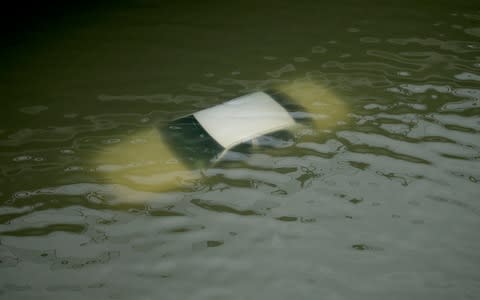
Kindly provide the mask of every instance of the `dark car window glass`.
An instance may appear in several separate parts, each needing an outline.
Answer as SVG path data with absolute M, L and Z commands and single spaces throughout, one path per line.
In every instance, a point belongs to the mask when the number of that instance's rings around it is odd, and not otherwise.
M 265 92 L 284 108 L 294 119 L 297 123 L 305 125 L 311 125 L 312 119 L 310 113 L 302 106 L 297 103 L 284 93 L 272 89 L 265 91 Z
M 192 114 L 188 116 L 172 121 L 165 126 L 159 128 L 166 143 L 173 151 L 183 163 L 192 168 L 201 168 L 206 167 L 224 150 L 205 130 L 198 122 Z

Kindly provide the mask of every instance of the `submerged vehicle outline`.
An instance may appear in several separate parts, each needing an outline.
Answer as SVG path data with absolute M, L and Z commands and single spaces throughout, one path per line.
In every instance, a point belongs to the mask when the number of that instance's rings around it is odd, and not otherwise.
M 317 132 L 330 130 L 340 123 L 344 123 L 348 117 L 348 108 L 344 101 L 323 86 L 310 82 L 295 82 L 283 86 L 279 86 L 263 91 L 258 91 L 238 97 L 217 105 L 173 119 L 166 124 L 161 124 L 149 129 L 139 131 L 119 143 L 105 147 L 93 159 L 96 171 L 105 182 L 123 185 L 138 191 L 163 192 L 191 186 L 194 181 L 202 178 L 202 171 L 230 161 L 232 153 L 246 153 L 291 145 L 288 141 L 295 140 L 300 132 L 310 129 Z M 145 141 L 141 143 L 135 142 L 139 140 Z

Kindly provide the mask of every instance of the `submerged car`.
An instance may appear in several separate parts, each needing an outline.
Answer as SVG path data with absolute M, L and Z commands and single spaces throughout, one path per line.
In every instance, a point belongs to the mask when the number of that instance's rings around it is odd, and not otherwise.
M 252 151 L 259 151 L 292 145 L 301 137 L 298 133 L 308 129 L 318 132 L 330 129 L 347 118 L 347 107 L 341 100 L 325 88 L 312 82 L 297 82 L 241 96 L 226 102 L 176 119 L 148 130 L 141 131 L 116 144 L 108 146 L 93 159 L 97 170 L 108 182 L 125 185 L 136 190 L 147 191 L 166 191 L 189 185 L 191 181 L 201 177 L 201 171 L 229 160 L 229 153 L 240 153 L 247 154 Z

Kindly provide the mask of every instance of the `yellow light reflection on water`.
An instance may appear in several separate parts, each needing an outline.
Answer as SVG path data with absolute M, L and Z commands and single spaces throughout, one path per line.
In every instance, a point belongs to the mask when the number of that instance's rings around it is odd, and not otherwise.
M 199 177 L 195 173 L 182 163 L 178 159 L 162 138 L 157 129 L 145 129 L 139 131 L 118 143 L 107 146 L 93 158 L 96 166 L 96 171 L 102 175 L 109 183 L 113 183 L 125 185 L 136 190 L 145 191 L 166 191 L 187 186 L 189 181 Z
M 277 86 L 275 89 L 287 95 L 291 99 L 308 111 L 313 120 L 314 128 L 319 131 L 328 130 L 334 128 L 341 122 L 347 122 L 349 110 L 346 103 L 342 100 L 333 92 L 320 84 L 309 81 L 295 81 L 295 82 Z

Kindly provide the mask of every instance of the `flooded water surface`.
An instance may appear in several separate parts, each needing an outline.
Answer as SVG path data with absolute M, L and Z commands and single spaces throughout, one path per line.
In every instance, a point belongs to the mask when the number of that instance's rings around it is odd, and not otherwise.
M 0 54 L 0 243 L 0 298 L 5 299 L 304 299 L 476 299 L 480 298 L 480 8 L 474 1 L 410 1 L 397 3 L 344 1 L 284 1 L 186 2 L 167 3 L 152 1 L 124 2 L 96 7 L 91 5 L 53 14 L 47 22 L 34 22 L 5 39 Z M 315 121 L 286 136 L 266 136 L 248 147 L 230 150 L 219 164 L 180 164 L 178 155 L 191 148 L 173 145 L 162 136 L 172 120 L 252 92 L 279 90 L 310 109 Z M 212 150 L 213 145 L 201 140 L 190 156 Z M 304 85 L 314 83 L 318 90 L 306 92 Z

